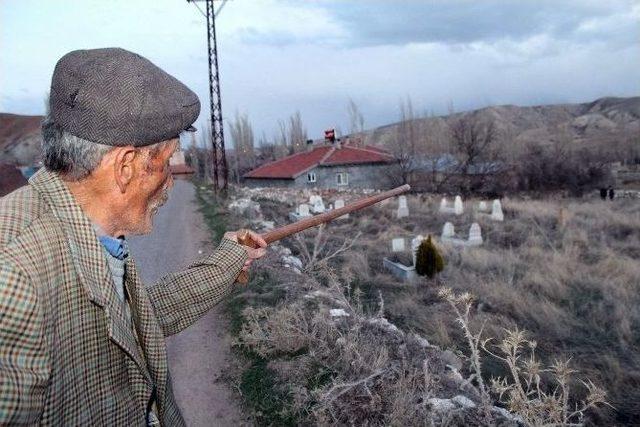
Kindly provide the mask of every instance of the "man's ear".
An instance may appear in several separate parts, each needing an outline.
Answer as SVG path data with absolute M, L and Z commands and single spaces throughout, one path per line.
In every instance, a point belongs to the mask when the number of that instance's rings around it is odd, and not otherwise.
M 113 168 L 114 166 L 114 175 L 115 181 L 121 193 L 124 193 L 127 187 L 133 180 L 137 172 L 136 168 L 137 166 L 135 160 L 139 153 L 135 148 L 131 146 L 118 148 L 115 154 Z

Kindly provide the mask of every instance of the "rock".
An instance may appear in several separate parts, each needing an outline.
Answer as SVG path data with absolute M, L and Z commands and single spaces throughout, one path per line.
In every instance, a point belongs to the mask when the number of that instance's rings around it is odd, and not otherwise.
M 449 399 L 431 398 L 427 401 L 434 411 L 441 413 L 445 413 L 450 411 L 456 408 L 456 405 Z
M 476 407 L 476 404 L 470 399 L 462 395 L 457 395 L 450 400 L 454 402 L 465 409 L 474 408 Z
M 301 260 L 297 257 L 290 255 L 286 255 L 282 257 L 282 262 L 286 264 L 288 264 L 298 269 L 298 270 L 302 270 L 303 266 L 303 264 Z
M 261 213 L 260 206 L 258 203 L 246 198 L 240 198 L 230 203 L 228 207 L 231 212 L 242 215 L 250 215 L 256 218 L 261 217 Z
M 444 350 L 441 354 L 441 358 L 445 363 L 445 364 L 449 365 L 453 368 L 458 371 L 462 369 L 463 364 L 460 358 L 456 355 L 450 350 Z
M 333 317 L 349 317 L 350 315 L 343 309 L 330 309 L 330 316 Z
M 257 228 L 263 231 L 267 231 L 275 229 L 275 225 L 274 221 L 257 221 L 254 223 L 256 227 Z
M 388 332 L 395 333 L 401 333 L 401 331 L 394 325 L 384 318 L 374 318 L 368 320 L 368 323 L 378 326 L 384 330 Z

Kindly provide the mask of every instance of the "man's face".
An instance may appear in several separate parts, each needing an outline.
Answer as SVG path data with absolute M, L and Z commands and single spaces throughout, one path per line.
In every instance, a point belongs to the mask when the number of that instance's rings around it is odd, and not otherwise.
M 161 206 L 167 201 L 169 189 L 173 186 L 173 179 L 169 169 L 169 160 L 178 147 L 179 143 L 177 137 L 153 154 L 149 148 L 141 149 L 137 158 L 138 170 L 136 181 L 130 187 L 132 191 L 129 208 L 130 215 L 129 222 L 129 234 L 149 234 L 152 229 L 153 217 Z

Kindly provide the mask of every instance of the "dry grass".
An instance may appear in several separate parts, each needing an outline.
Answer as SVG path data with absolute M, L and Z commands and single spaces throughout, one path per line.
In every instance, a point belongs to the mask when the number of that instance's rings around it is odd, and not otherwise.
M 485 244 L 479 248 L 462 250 L 443 246 L 447 266 L 439 279 L 457 292 L 470 292 L 477 296 L 476 309 L 479 321 L 486 322 L 486 335 L 502 337 L 504 328 L 520 327 L 530 331 L 538 344 L 537 354 L 548 365 L 556 358 L 572 358 L 576 368 L 607 390 L 609 400 L 617 410 L 606 408 L 589 413 L 596 423 L 629 423 L 640 418 L 640 205 L 628 200 L 611 202 L 567 200 L 504 201 L 505 223 L 497 223 L 467 210 L 461 217 L 444 216 L 437 213 L 438 199 L 414 197 L 410 201 L 411 217 L 398 221 L 391 220 L 393 206 L 362 214 L 347 225 L 334 227 L 333 232 L 340 234 L 353 230 L 363 230 L 360 247 L 353 252 L 360 260 L 365 252 L 370 268 L 354 270 L 357 284 L 370 299 L 381 289 L 387 302 L 386 315 L 406 329 L 419 331 L 441 346 L 462 348 L 465 339 L 454 326 L 455 316 L 435 296 L 432 284 L 426 281 L 415 285 L 401 284 L 381 269 L 382 256 L 388 256 L 391 237 L 439 234 L 445 221 L 453 221 L 457 233 L 465 237 L 470 223 L 477 220 L 482 226 Z M 504 367 L 497 363 L 489 363 L 485 372 L 487 376 L 505 374 Z M 578 385 L 578 398 L 583 398 L 589 390 Z M 355 262 L 347 257 L 346 265 Z
M 326 227 L 325 250 L 329 253 L 358 232 L 362 233 L 351 250 L 329 261 L 345 288 L 346 299 L 356 311 L 370 317 L 379 311 L 380 292 L 385 300 L 383 315 L 406 332 L 415 331 L 441 347 L 462 350 L 467 346 L 467 339 L 456 323 L 456 315 L 438 295 L 435 284 L 429 281 L 413 284 L 401 283 L 382 269 L 382 258 L 389 255 L 391 238 L 431 234 L 438 237 L 446 220 L 453 222 L 459 235 L 466 239 L 470 222 L 480 222 L 485 243 L 482 247 L 462 250 L 441 245 L 447 264 L 439 280 L 457 293 L 471 292 L 477 299 L 471 308 L 476 327 L 484 323 L 484 334 L 502 341 L 506 329 L 525 328 L 536 343 L 536 355 L 544 366 L 551 366 L 558 360 L 572 360 L 572 367 L 607 391 L 607 400 L 615 409 L 603 407 L 587 411 L 587 422 L 599 425 L 633 424 L 640 416 L 640 207 L 630 199 L 613 201 L 562 199 L 536 200 L 503 200 L 504 223 L 493 222 L 467 208 L 464 215 L 457 217 L 438 214 L 439 197 L 411 196 L 409 200 L 410 218 L 394 220 L 395 202 L 354 214 L 347 221 L 335 221 Z M 327 318 L 309 318 L 305 307 L 292 308 L 290 299 L 284 317 L 296 327 L 270 330 L 268 318 L 280 314 L 249 312 L 264 329 L 246 333 L 247 344 L 270 356 L 303 352 L 318 346 L 318 333 L 328 333 L 326 329 L 316 330 Z M 426 393 L 429 375 L 415 362 L 397 386 L 383 388 L 384 402 L 360 401 L 366 389 L 358 385 L 350 401 L 358 411 L 371 411 L 373 423 L 406 424 L 412 420 L 397 414 L 415 414 L 415 401 L 391 397 L 413 395 L 415 390 Z M 368 368 L 357 375 L 338 376 L 339 367 L 329 367 L 330 380 L 325 387 L 362 380 L 375 373 L 376 358 L 385 356 L 371 352 L 374 360 L 367 359 Z M 328 423 L 346 423 L 355 421 L 354 414 L 311 404 L 309 416 Z M 483 373 L 487 385 L 493 377 L 508 377 L 509 371 L 505 364 L 483 352 Z M 291 207 L 263 200 L 265 218 L 282 224 Z M 569 404 L 587 400 L 590 390 L 577 380 L 567 382 L 574 397 Z M 302 407 L 326 395 L 308 394 L 308 387 L 298 387 L 297 400 Z M 369 351 L 357 344 L 369 340 L 381 348 L 390 347 L 369 336 L 350 336 L 356 352 Z M 331 363 L 353 362 L 350 353 L 342 353 L 339 347 L 330 347 Z M 552 392 L 555 383 L 552 371 L 543 371 L 541 377 L 543 394 Z M 315 235 L 311 232 L 301 241 L 312 249 Z M 272 349 L 260 341 L 265 335 L 278 344 Z M 304 258 L 292 240 L 285 244 Z M 385 412 L 375 412 L 378 405 L 385 403 Z M 372 392 L 373 383 L 368 379 L 364 384 Z M 297 327 L 302 327 L 304 339 L 298 337 Z M 286 372 L 287 361 L 277 367 Z M 329 282 L 326 278 L 317 281 L 324 286 Z

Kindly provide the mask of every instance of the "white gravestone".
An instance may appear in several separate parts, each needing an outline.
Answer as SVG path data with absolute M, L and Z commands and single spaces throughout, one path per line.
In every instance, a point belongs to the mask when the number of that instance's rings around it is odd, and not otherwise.
M 305 204 L 300 204 L 298 207 L 298 212 L 297 212 L 300 217 L 306 217 L 310 216 L 309 205 Z
M 455 232 L 454 225 L 450 222 L 446 222 L 443 228 L 442 232 L 441 237 L 443 240 L 447 239 L 452 238 L 455 236 Z
M 413 238 L 411 243 L 413 259 L 413 262 L 414 268 L 416 264 L 417 254 L 418 249 L 424 238 L 422 235 L 418 235 L 414 239 Z
M 402 195 L 403 196 L 399 196 L 399 203 L 397 213 L 397 218 L 401 218 L 406 217 L 410 214 L 409 213 L 406 196 Z
M 310 200 L 312 207 L 312 211 L 315 213 L 322 213 L 326 211 L 325 206 L 323 201 L 321 197 L 319 196 L 311 196 Z
M 497 199 L 493 201 L 491 216 L 491 219 L 495 221 L 503 221 L 504 219 L 504 215 L 502 209 L 501 203 L 499 199 Z
M 461 215 L 463 212 L 463 203 L 461 198 L 458 194 L 458 196 L 456 196 L 454 203 L 454 211 L 455 215 Z
M 487 203 L 484 201 L 480 201 L 482 202 L 479 202 L 478 210 L 481 212 L 486 212 L 488 209 Z
M 469 232 L 468 245 L 472 246 L 475 245 L 481 245 L 483 242 L 483 240 L 480 227 L 478 223 L 473 223 L 470 228 Z
M 446 213 L 447 211 L 447 200 L 446 198 L 442 198 L 440 204 L 439 212 Z
M 343 199 L 339 199 L 335 201 L 335 203 L 334 208 L 336 209 L 343 208 L 345 205 L 345 203 Z M 349 214 L 345 214 L 347 215 L 340 216 L 339 219 L 345 219 L 349 218 Z
M 405 249 L 405 239 L 403 238 L 395 238 L 393 239 L 392 240 L 392 252 L 403 252 Z

